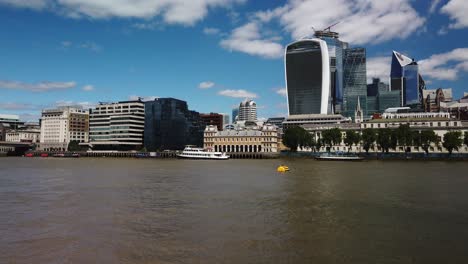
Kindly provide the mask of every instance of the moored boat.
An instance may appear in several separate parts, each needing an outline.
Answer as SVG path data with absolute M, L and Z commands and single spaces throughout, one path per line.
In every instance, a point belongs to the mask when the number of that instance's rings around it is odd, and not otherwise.
M 225 160 L 229 159 L 229 156 L 224 153 L 220 152 L 214 152 L 206 151 L 202 148 L 199 148 L 191 146 L 186 146 L 183 151 L 179 154 L 177 154 L 178 159 L 179 158 L 190 159 L 202 159 L 221 160 Z
M 342 153 L 324 153 L 314 158 L 318 160 L 335 161 L 361 161 L 365 159 L 362 157 L 360 157 L 354 154 Z

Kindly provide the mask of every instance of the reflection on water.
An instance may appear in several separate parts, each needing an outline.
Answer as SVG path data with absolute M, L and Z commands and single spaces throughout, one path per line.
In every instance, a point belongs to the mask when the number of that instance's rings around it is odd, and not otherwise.
M 105 159 L 47 159 L 1 158 L 0 166 L 0 263 L 449 263 L 468 263 L 468 253 L 465 246 L 468 236 L 468 163 L 422 162 L 386 162 L 372 161 L 360 163 L 322 162 L 303 159 L 293 160 L 238 160 L 220 161 Z M 275 172 L 279 163 L 286 163 L 292 170 L 284 175 Z

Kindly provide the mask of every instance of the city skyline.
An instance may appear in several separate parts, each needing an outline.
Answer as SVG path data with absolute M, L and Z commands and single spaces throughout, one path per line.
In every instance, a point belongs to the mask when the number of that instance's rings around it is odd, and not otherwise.
M 254 99 L 258 104 L 259 119 L 287 114 L 286 106 L 283 57 L 285 45 L 314 32 L 310 27 L 321 29 L 341 20 L 332 30 L 339 32 L 342 40 L 350 43 L 352 47 L 365 47 L 367 52 L 367 79 L 380 76 L 388 84 L 392 51 L 397 50 L 417 60 L 428 89 L 453 88 L 454 98 L 460 98 L 467 89 L 468 53 L 467 21 L 460 15 L 467 11 L 467 4 L 460 0 L 442 1 L 390 1 L 369 3 L 352 9 L 348 7 L 357 1 L 334 0 L 327 3 L 316 1 L 282 1 L 274 4 L 232 0 L 206 1 L 193 1 L 193 7 L 188 7 L 182 3 L 162 1 L 141 1 L 141 5 L 132 6 L 128 1 L 120 1 L 123 7 L 102 3 L 93 5 L 86 1 L 46 1 L 20 2 L 0 0 L 0 14 L 5 21 L 0 28 L 8 36 L 0 45 L 0 56 L 3 62 L 0 66 L 0 113 L 18 114 L 26 121 L 38 119 L 41 109 L 68 104 L 79 104 L 87 106 L 103 101 L 120 101 L 138 97 L 171 97 L 187 101 L 191 109 L 201 112 L 231 113 L 231 108 L 246 98 Z M 319 17 L 309 16 L 310 12 L 321 13 Z

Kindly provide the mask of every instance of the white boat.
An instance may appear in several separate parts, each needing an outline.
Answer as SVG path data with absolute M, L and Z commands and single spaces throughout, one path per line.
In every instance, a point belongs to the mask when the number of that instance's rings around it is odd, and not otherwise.
M 362 157 L 360 157 L 354 154 L 333 153 L 325 153 L 315 157 L 315 159 L 320 160 L 339 161 L 361 161 L 365 159 Z
M 220 152 L 212 152 L 206 151 L 202 148 L 198 148 L 191 146 L 186 146 L 182 152 L 183 153 L 177 154 L 178 159 L 179 158 L 192 159 L 206 159 L 221 160 L 225 160 L 229 159 L 229 156 L 224 153 Z

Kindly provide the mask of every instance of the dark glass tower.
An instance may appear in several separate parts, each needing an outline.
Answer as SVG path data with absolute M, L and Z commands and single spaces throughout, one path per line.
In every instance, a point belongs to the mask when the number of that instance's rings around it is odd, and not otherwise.
M 325 41 L 318 39 L 303 39 L 286 46 L 285 63 L 286 79 L 289 115 L 308 114 L 332 114 L 332 104 L 330 88 L 330 62 L 327 45 Z
M 345 50 L 343 63 L 344 67 L 344 85 L 343 102 L 344 108 L 343 115 L 350 117 L 353 117 L 357 106 L 358 97 L 360 101 L 362 110 L 365 115 L 367 115 L 367 87 L 366 64 L 366 50 L 363 48 L 349 48 Z
M 425 88 L 425 84 L 423 79 L 419 72 L 419 67 L 416 61 L 400 53 L 393 51 L 392 56 L 392 61 L 390 77 L 391 79 L 390 83 L 390 87 L 392 91 L 400 91 L 400 106 L 414 106 L 418 107 L 422 105 L 422 92 Z
M 145 147 L 149 151 L 163 150 L 167 149 L 172 150 L 181 150 L 187 145 L 203 146 L 203 134 L 205 125 L 198 112 L 190 111 L 185 101 L 172 98 L 158 98 L 153 101 L 145 102 L 145 119 L 144 142 Z

